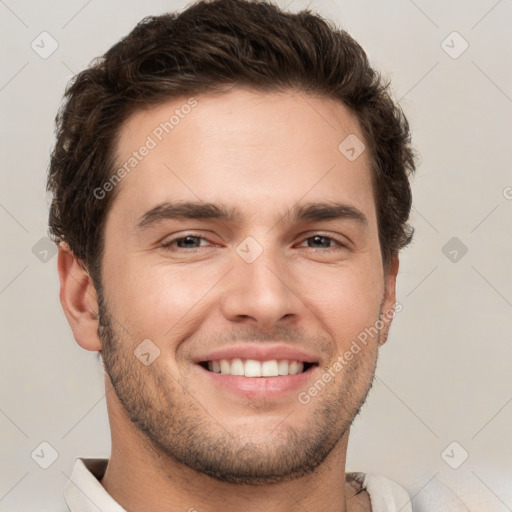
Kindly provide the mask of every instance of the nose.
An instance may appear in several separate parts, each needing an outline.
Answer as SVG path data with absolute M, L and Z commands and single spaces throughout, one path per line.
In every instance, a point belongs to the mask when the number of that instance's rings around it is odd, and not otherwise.
M 279 256 L 265 249 L 257 259 L 250 263 L 246 261 L 235 252 L 233 259 L 234 268 L 226 277 L 221 306 L 223 314 L 228 320 L 239 323 L 244 322 L 262 330 L 271 330 L 286 319 L 289 323 L 298 316 L 301 310 L 305 307 L 297 296 L 297 291 L 293 289 L 293 275 L 291 270 Z

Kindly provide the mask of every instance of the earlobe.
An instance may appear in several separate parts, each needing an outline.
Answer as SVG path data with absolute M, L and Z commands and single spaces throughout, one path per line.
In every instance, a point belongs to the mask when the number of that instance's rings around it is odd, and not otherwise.
M 60 298 L 61 304 L 76 341 L 82 348 L 92 351 L 101 351 L 101 342 L 98 336 L 98 304 L 96 291 L 91 278 L 80 262 L 75 256 L 67 244 L 63 242 L 59 245 L 58 256 L 58 271 L 60 283 Z
M 380 314 L 383 325 L 380 334 L 379 345 L 383 345 L 387 340 L 390 327 L 395 314 L 396 296 L 396 282 L 399 266 L 399 259 L 398 255 L 393 255 L 386 272 L 384 284 L 385 286 L 383 302 L 382 302 Z
M 389 307 L 396 303 L 396 280 L 399 268 L 399 259 L 398 255 L 392 255 L 390 263 L 385 277 L 386 295 L 386 301 L 389 302 Z

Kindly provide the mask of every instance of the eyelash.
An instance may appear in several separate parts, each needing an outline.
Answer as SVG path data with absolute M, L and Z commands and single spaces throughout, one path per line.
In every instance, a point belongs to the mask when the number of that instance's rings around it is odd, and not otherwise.
M 209 240 L 205 237 L 197 235 L 187 235 L 178 237 L 161 244 L 161 248 L 170 251 L 178 251 L 182 250 L 189 253 L 193 253 L 201 249 L 203 247 L 196 247 L 188 249 L 187 248 L 173 247 L 173 244 L 179 241 L 184 240 L 187 238 L 194 238 L 207 241 Z M 347 245 L 343 243 L 331 236 L 320 233 L 316 233 L 303 239 L 302 243 L 306 241 L 314 238 L 319 237 L 330 240 L 339 246 L 338 247 L 318 248 L 309 248 L 312 249 L 319 249 L 325 252 L 340 249 L 348 249 Z

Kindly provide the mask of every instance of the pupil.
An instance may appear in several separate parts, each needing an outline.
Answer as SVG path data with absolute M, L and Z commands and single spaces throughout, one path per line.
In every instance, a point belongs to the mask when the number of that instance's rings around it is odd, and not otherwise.
M 180 243 L 183 245 L 189 246 L 190 244 L 190 242 L 193 246 L 197 237 L 193 236 L 190 236 L 190 235 L 182 239 Z
M 323 246 L 326 247 L 330 246 L 328 241 L 327 238 L 328 237 L 317 235 L 313 237 L 313 239 L 314 243 L 318 243 Z M 324 243 L 322 244 L 321 242 L 323 239 Z

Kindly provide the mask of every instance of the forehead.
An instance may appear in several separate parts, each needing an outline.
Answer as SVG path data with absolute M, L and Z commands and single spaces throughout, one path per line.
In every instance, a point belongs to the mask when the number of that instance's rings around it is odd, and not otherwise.
M 117 170 L 124 168 L 123 176 L 116 185 L 118 194 L 115 203 L 121 203 L 127 214 L 140 213 L 160 203 L 177 199 L 228 203 L 240 210 L 251 208 L 261 215 L 279 205 L 289 208 L 303 197 L 308 202 L 323 199 L 356 203 L 358 208 L 373 210 L 373 192 L 368 151 L 364 150 L 364 139 L 356 117 L 341 102 L 296 91 L 276 92 L 259 92 L 249 89 L 237 88 L 221 94 L 207 94 L 177 98 L 134 113 L 120 128 L 116 150 Z

